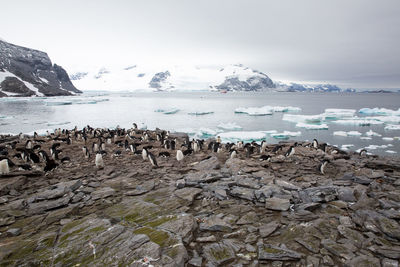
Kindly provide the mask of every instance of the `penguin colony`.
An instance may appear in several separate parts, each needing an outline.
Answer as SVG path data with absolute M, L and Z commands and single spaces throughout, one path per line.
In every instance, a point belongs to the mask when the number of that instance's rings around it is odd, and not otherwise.
M 47 132 L 46 136 L 40 136 L 35 132 L 33 137 L 21 135 L 17 138 L 13 137 L 3 138 L 0 147 L 0 175 L 5 175 L 15 170 L 36 170 L 49 172 L 61 165 L 71 163 L 71 158 L 62 151 L 73 144 L 78 145 L 82 151 L 84 160 L 92 161 L 97 169 L 102 169 L 106 166 L 104 158 L 111 157 L 119 158 L 127 155 L 147 161 L 154 168 L 161 168 L 156 158 L 174 158 L 180 165 L 188 157 L 201 151 L 221 155 L 227 154 L 229 159 L 240 158 L 250 158 L 267 162 L 279 160 L 296 161 L 296 148 L 300 146 L 309 150 L 317 150 L 326 155 L 337 155 L 343 158 L 350 157 L 346 152 L 325 144 L 321 144 L 315 139 L 310 143 L 293 143 L 267 144 L 266 140 L 259 144 L 255 142 L 247 143 L 239 142 L 222 144 L 220 137 L 207 141 L 199 139 L 190 140 L 188 136 L 171 136 L 169 132 L 160 130 L 151 131 L 138 129 L 136 123 L 129 129 L 118 128 L 114 129 L 103 129 L 87 126 L 80 130 L 76 126 L 73 130 L 57 129 L 53 133 Z M 316 171 L 322 174 L 326 173 L 329 160 L 323 159 L 316 166 Z M 368 153 L 364 150 L 359 153 L 360 157 L 366 157 Z

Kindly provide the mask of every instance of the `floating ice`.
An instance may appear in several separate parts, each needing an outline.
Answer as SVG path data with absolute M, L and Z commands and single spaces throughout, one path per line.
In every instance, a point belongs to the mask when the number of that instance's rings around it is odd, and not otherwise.
M 47 126 L 53 126 L 64 125 L 72 123 L 68 121 L 66 122 L 49 122 L 48 121 Z
M 371 130 L 369 130 L 369 131 L 365 133 L 365 135 L 370 136 L 376 136 L 381 137 L 382 135 Z
M 380 148 L 384 149 L 388 147 L 387 145 L 370 145 L 367 147 L 364 148 L 370 150 L 380 149 Z
M 370 137 L 360 137 L 361 140 L 372 140 L 372 138 Z
M 211 111 L 196 111 L 194 112 L 189 112 L 188 115 L 196 115 L 194 116 L 205 115 L 212 114 L 215 112 Z
M 387 150 L 384 152 L 391 154 L 395 154 L 398 152 L 391 150 Z
M 14 116 L 0 115 L 0 119 L 12 119 L 13 117 Z
M 265 106 L 261 107 L 247 107 L 249 108 L 240 107 L 235 109 L 235 113 L 242 113 L 254 116 L 258 116 L 271 115 L 275 112 L 297 112 L 301 111 L 301 108 L 297 107 L 287 106 Z
M 330 108 L 332 109 L 325 109 L 324 115 L 326 120 L 334 120 L 338 118 L 351 117 L 353 117 L 356 111 L 357 110 L 351 109 L 336 109 Z
M 301 115 L 285 114 L 282 118 L 282 120 L 293 122 L 313 123 L 321 123 L 324 119 L 325 118 L 323 114 L 317 115 Z
M 388 130 L 400 130 L 400 125 L 389 124 L 383 129 Z
M 233 132 L 228 132 L 220 133 L 219 135 L 223 143 L 224 142 L 233 142 L 242 141 L 246 142 L 255 141 L 260 141 L 265 139 L 267 135 L 266 133 L 259 131 L 231 131 Z
M 158 109 L 154 111 L 157 112 L 165 114 L 174 114 L 180 111 L 178 110 L 180 109 L 175 108 L 172 108 L 168 109 Z
M 353 117 L 346 119 L 342 119 L 334 121 L 333 122 L 337 124 L 351 125 L 366 126 L 375 125 L 379 125 L 384 123 L 383 121 L 379 121 L 374 119 L 363 118 L 357 117 Z
M 212 129 L 206 128 L 201 128 L 195 133 L 196 137 L 201 138 L 206 138 L 217 135 L 218 133 L 219 132 Z
M 361 136 L 362 134 L 360 132 L 356 131 L 351 131 L 347 132 L 347 135 L 350 136 Z
M 54 106 L 67 105 L 71 105 L 74 103 L 71 101 L 50 101 L 45 103 L 47 104 L 45 105 L 50 106 Z
M 227 130 L 231 130 L 233 131 L 238 130 L 242 130 L 243 128 L 235 123 L 220 123 L 217 127 L 221 129 Z
M 328 129 L 328 125 L 326 124 L 309 124 L 300 122 L 296 124 L 296 127 L 309 129 L 310 130 L 326 130 Z
M 347 133 L 348 132 L 342 131 L 337 131 L 333 132 L 333 135 L 338 136 L 344 136 L 344 137 L 348 136 Z
M 289 139 L 290 137 L 294 137 L 302 135 L 300 131 L 296 132 L 285 131 L 281 133 L 277 133 L 271 134 L 271 138 L 272 137 L 276 139 Z
M 347 150 L 351 147 L 355 147 L 354 146 L 353 144 L 345 144 L 341 146 L 342 151 L 343 150 Z
M 372 115 L 389 115 L 400 116 L 400 107 L 398 110 L 394 110 L 383 108 L 379 108 L 375 107 L 377 108 L 363 108 L 359 110 L 359 113 L 363 114 Z
M 387 137 L 383 137 L 382 140 L 387 141 L 393 141 L 394 139 L 395 138 Z

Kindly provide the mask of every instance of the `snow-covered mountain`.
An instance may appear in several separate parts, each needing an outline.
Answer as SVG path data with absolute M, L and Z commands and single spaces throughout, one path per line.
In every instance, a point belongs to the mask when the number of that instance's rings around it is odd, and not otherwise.
M 337 86 L 338 85 L 326 84 L 309 84 L 291 83 L 275 82 L 277 90 L 281 91 L 292 92 L 332 92 L 336 93 L 341 92 L 355 92 L 355 89 L 347 88 L 349 89 L 344 90 Z
M 270 90 L 275 88 L 275 85 L 269 77 L 263 73 L 244 66 L 240 64 L 235 65 L 221 66 L 170 66 L 157 69 L 143 65 L 133 65 L 125 67 L 111 68 L 101 67 L 96 69 L 79 71 L 71 75 L 71 79 L 78 88 L 82 90 L 112 90 L 121 91 L 130 90 L 165 91 L 185 91 L 212 90 L 216 91 L 220 90 L 231 91 L 251 91 Z

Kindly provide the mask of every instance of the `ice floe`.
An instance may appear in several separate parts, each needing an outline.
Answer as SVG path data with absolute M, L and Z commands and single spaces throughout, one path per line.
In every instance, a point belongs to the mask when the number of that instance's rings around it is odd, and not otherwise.
M 383 128 L 386 130 L 400 130 L 400 125 L 389 124 Z
M 388 145 L 370 145 L 364 148 L 368 150 L 383 149 L 388 148 Z
M 341 149 L 344 150 L 349 150 L 350 147 L 354 147 L 354 145 L 352 144 L 345 144 L 341 146 Z
M 189 112 L 188 115 L 193 115 L 197 116 L 204 115 L 212 114 L 215 112 L 211 111 L 195 111 L 193 112 Z
M 322 114 L 318 115 L 299 115 L 289 114 L 285 114 L 284 116 L 283 114 L 282 120 L 299 123 L 299 122 L 308 123 L 321 123 L 324 119 L 325 118 Z
M 333 119 L 349 117 L 353 117 L 356 112 L 356 110 L 352 109 L 339 109 L 332 108 L 328 109 L 325 109 L 325 111 L 323 114 L 325 118 L 325 120 L 329 120 Z
M 272 137 L 276 139 L 289 139 L 291 137 L 296 137 L 301 135 L 301 132 L 300 131 L 296 132 L 284 131 L 285 132 L 271 134 L 271 138 Z
M 235 123 L 220 123 L 217 127 L 224 130 L 228 130 L 235 131 L 242 130 L 243 128 L 237 124 Z
M 382 140 L 387 141 L 392 141 L 395 139 L 391 137 L 383 137 Z
M 379 125 L 384 123 L 383 121 L 379 121 L 374 119 L 370 119 L 358 117 L 351 117 L 347 119 L 342 119 L 333 121 L 333 123 L 345 125 L 351 125 L 366 126 L 375 125 Z
M 171 108 L 169 109 L 158 109 L 154 111 L 156 112 L 166 114 L 175 114 L 180 111 L 179 110 L 178 108 Z
M 333 135 L 338 136 L 344 136 L 342 137 L 351 136 L 361 136 L 362 134 L 360 132 L 356 131 L 347 131 L 349 132 L 343 131 L 337 131 L 333 132 Z
M 48 121 L 47 126 L 53 126 L 66 125 L 72 123 L 68 121 L 65 122 L 49 122 Z
M 301 122 L 300 122 L 296 124 L 296 127 L 309 129 L 310 130 L 327 130 L 329 128 L 327 124 L 309 124 Z
M 361 140 L 372 140 L 372 138 L 370 137 L 360 137 Z
M 230 142 L 245 141 L 243 142 L 257 141 L 264 140 L 267 136 L 268 135 L 264 132 L 260 131 L 233 131 L 229 132 L 224 132 L 219 134 L 220 138 L 221 138 L 222 142 Z
M 363 108 L 359 110 L 359 113 L 369 115 L 389 115 L 400 116 L 400 108 L 397 110 L 393 110 L 385 108 L 381 108 L 375 107 L 377 108 Z
M 274 111 L 275 112 L 297 112 L 301 111 L 301 108 L 297 107 L 287 106 L 265 106 L 261 107 L 240 107 L 235 109 L 235 113 L 241 113 L 256 116 L 272 115 Z
M 384 152 L 391 154 L 395 154 L 398 152 L 391 150 L 387 150 Z
M 382 135 L 378 133 L 371 130 L 370 130 L 364 134 L 367 136 L 374 136 L 381 137 Z

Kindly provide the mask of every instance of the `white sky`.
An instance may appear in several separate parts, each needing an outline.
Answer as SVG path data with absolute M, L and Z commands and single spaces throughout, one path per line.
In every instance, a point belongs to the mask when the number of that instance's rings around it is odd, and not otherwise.
M 273 80 L 314 81 L 330 82 L 346 87 L 366 88 L 385 87 L 400 88 L 400 0 L 340 0 L 330 1 L 312 0 L 290 1 L 262 0 L 141 0 L 112 0 L 59 1 L 51 0 L 0 0 L 2 19 L 0 37 L 12 43 L 33 48 L 47 52 L 54 63 L 60 64 L 70 72 L 90 66 L 130 65 L 144 63 L 156 66 L 180 64 L 220 65 L 234 63 L 240 63 L 267 73 Z

